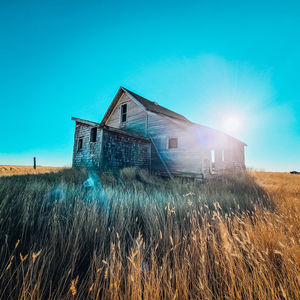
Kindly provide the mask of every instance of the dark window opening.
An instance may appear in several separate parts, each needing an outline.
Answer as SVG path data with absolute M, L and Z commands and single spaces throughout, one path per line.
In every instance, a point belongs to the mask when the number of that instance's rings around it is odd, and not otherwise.
M 178 138 L 169 138 L 168 143 L 168 148 L 171 149 L 178 148 Z
M 78 141 L 78 149 L 77 150 L 78 152 L 82 150 L 83 144 L 83 138 L 80 138 Z
M 127 120 L 127 104 L 123 104 L 122 106 L 121 104 L 121 122 L 126 122 Z
M 93 127 L 95 128 L 91 128 L 90 135 L 90 142 L 96 142 L 97 138 L 97 127 Z

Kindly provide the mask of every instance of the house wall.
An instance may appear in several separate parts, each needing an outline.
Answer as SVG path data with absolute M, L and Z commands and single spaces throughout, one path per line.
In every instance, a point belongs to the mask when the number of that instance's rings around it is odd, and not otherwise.
M 210 173 L 217 173 L 221 174 L 227 171 L 234 169 L 238 169 L 242 170 L 245 169 L 244 150 L 244 144 L 234 139 L 229 137 L 224 134 L 220 133 L 218 143 L 214 143 L 208 147 L 210 155 L 210 160 L 212 158 L 211 152 L 214 151 L 215 155 L 215 160 L 214 164 L 211 160 Z
M 203 164 L 202 159 L 206 154 L 205 150 L 197 143 L 195 141 L 193 133 L 187 125 L 179 121 L 177 123 L 167 117 L 153 113 L 148 112 L 148 134 L 158 150 L 159 154 L 166 164 L 171 174 L 188 173 L 198 174 L 203 172 L 202 168 Z M 168 149 L 168 141 L 169 137 L 178 137 L 178 148 L 174 149 Z M 162 168 L 157 160 L 152 162 L 152 168 Z
M 73 167 L 79 167 L 100 168 L 100 154 L 102 139 L 102 129 L 97 127 L 97 135 L 96 142 L 90 142 L 90 135 L 92 126 L 76 122 L 73 151 Z M 83 140 L 82 150 L 78 151 L 79 138 L 82 138 Z
M 133 167 L 145 169 L 150 170 L 151 150 L 151 146 L 150 141 L 145 140 L 109 131 L 103 129 L 103 145 L 101 161 L 101 169 L 104 171 L 114 171 L 128 167 Z
M 85 166 L 99 168 L 106 170 L 112 170 L 134 166 L 140 168 L 151 168 L 152 172 L 167 173 L 166 169 L 173 174 L 180 174 L 185 173 L 191 175 L 198 175 L 203 174 L 204 177 L 208 177 L 213 173 L 221 173 L 229 169 L 236 168 L 245 169 L 244 150 L 244 144 L 235 139 L 204 126 L 199 126 L 162 115 L 146 111 L 138 104 L 134 101 L 124 92 L 123 92 L 105 125 L 150 138 L 153 144 L 152 146 L 143 139 L 110 131 L 100 126 L 97 132 L 97 141 L 94 143 L 90 142 L 90 131 L 92 126 L 76 122 L 76 127 L 74 140 L 73 159 L 73 165 L 77 167 Z M 120 108 L 123 103 L 127 103 L 127 121 L 123 123 L 120 122 Z M 168 149 L 168 139 L 175 136 L 178 140 L 178 148 L 174 149 Z M 83 149 L 77 152 L 79 137 L 83 137 Z M 211 155 L 211 150 L 214 150 L 215 156 L 215 163 L 212 162 Z M 222 151 L 224 151 L 224 161 L 222 158 Z
M 137 104 L 124 93 L 123 93 L 120 98 L 105 125 L 117 128 L 144 136 L 146 136 L 146 119 L 147 115 L 145 111 Z M 123 123 L 120 122 L 120 115 L 121 105 L 127 103 L 127 121 Z
M 73 152 L 73 167 L 83 167 L 94 168 L 106 171 L 113 171 L 128 167 L 145 168 L 144 169 L 150 170 L 151 154 L 151 144 L 149 140 L 132 136 L 125 133 L 114 132 L 106 128 L 97 127 L 97 137 L 96 142 L 90 142 L 90 136 L 91 130 L 93 126 L 76 122 Z M 78 152 L 78 145 L 81 138 L 83 139 L 82 149 Z
M 169 170 L 172 174 L 178 174 L 182 173 L 193 174 L 203 174 L 204 177 L 208 177 L 215 173 L 222 173 L 229 169 L 236 168 L 245 169 L 244 154 L 244 145 L 238 141 L 223 134 L 204 126 L 194 126 L 184 122 L 171 119 L 168 117 L 148 112 L 148 133 L 159 152 L 159 156 L 163 159 Z M 178 148 L 174 149 L 168 149 L 168 141 L 169 137 L 178 137 Z M 156 158 L 152 163 L 152 169 L 161 169 L 161 165 Z M 212 150 L 214 150 L 215 156 L 215 163 L 212 162 Z M 222 151 L 224 151 L 224 161 L 222 155 Z M 152 160 L 156 157 L 152 154 Z

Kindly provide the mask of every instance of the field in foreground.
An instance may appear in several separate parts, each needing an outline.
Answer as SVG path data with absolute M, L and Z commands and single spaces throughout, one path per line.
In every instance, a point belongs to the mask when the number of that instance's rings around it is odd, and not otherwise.
M 3 176 L 19 175 L 32 174 L 46 173 L 51 172 L 58 171 L 62 169 L 61 167 L 53 167 L 37 166 L 37 168 L 33 170 L 33 166 L 26 166 L 6 165 L 0 165 L 0 177 Z
M 0 178 L 0 299 L 225 299 L 300 299 L 300 176 L 280 173 L 260 173 L 240 174 L 214 179 L 202 184 L 198 182 L 179 180 L 165 180 L 128 169 L 121 173 L 122 183 L 109 175 L 99 175 L 85 171 L 65 170 L 55 173 L 6 177 Z

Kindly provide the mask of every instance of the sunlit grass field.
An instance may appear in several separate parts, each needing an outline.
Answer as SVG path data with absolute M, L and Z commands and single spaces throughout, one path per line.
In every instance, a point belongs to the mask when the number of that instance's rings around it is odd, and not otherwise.
M 35 168 L 34 170 L 33 166 L 26 166 L 8 165 L 0 165 L 0 176 L 22 175 L 29 174 L 35 174 L 52 172 L 57 171 L 63 169 L 60 167 L 53 167 L 37 166 L 36 170 Z
M 64 169 L 55 173 L 0 177 L 0 299 L 243 299 L 300 299 L 300 176 L 283 173 L 250 172 L 221 177 L 204 182 L 179 179 L 169 180 L 152 176 L 142 171 L 127 169 L 122 171 L 119 180 L 108 174 L 99 174 L 85 170 Z

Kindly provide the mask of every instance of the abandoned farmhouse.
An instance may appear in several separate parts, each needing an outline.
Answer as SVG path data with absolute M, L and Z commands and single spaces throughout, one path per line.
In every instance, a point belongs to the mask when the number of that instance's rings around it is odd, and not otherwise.
M 161 106 L 156 102 L 150 101 L 120 86 L 117 93 L 100 123 L 93 122 L 73 117 L 72 120 L 76 121 L 73 152 L 73 166 L 99 169 L 103 171 L 114 171 L 129 167 L 143 168 L 148 170 L 152 173 L 170 176 L 191 176 L 207 178 L 215 174 L 223 173 L 229 170 L 245 168 L 244 149 L 245 143 L 220 131 L 191 122 L 183 116 Z

